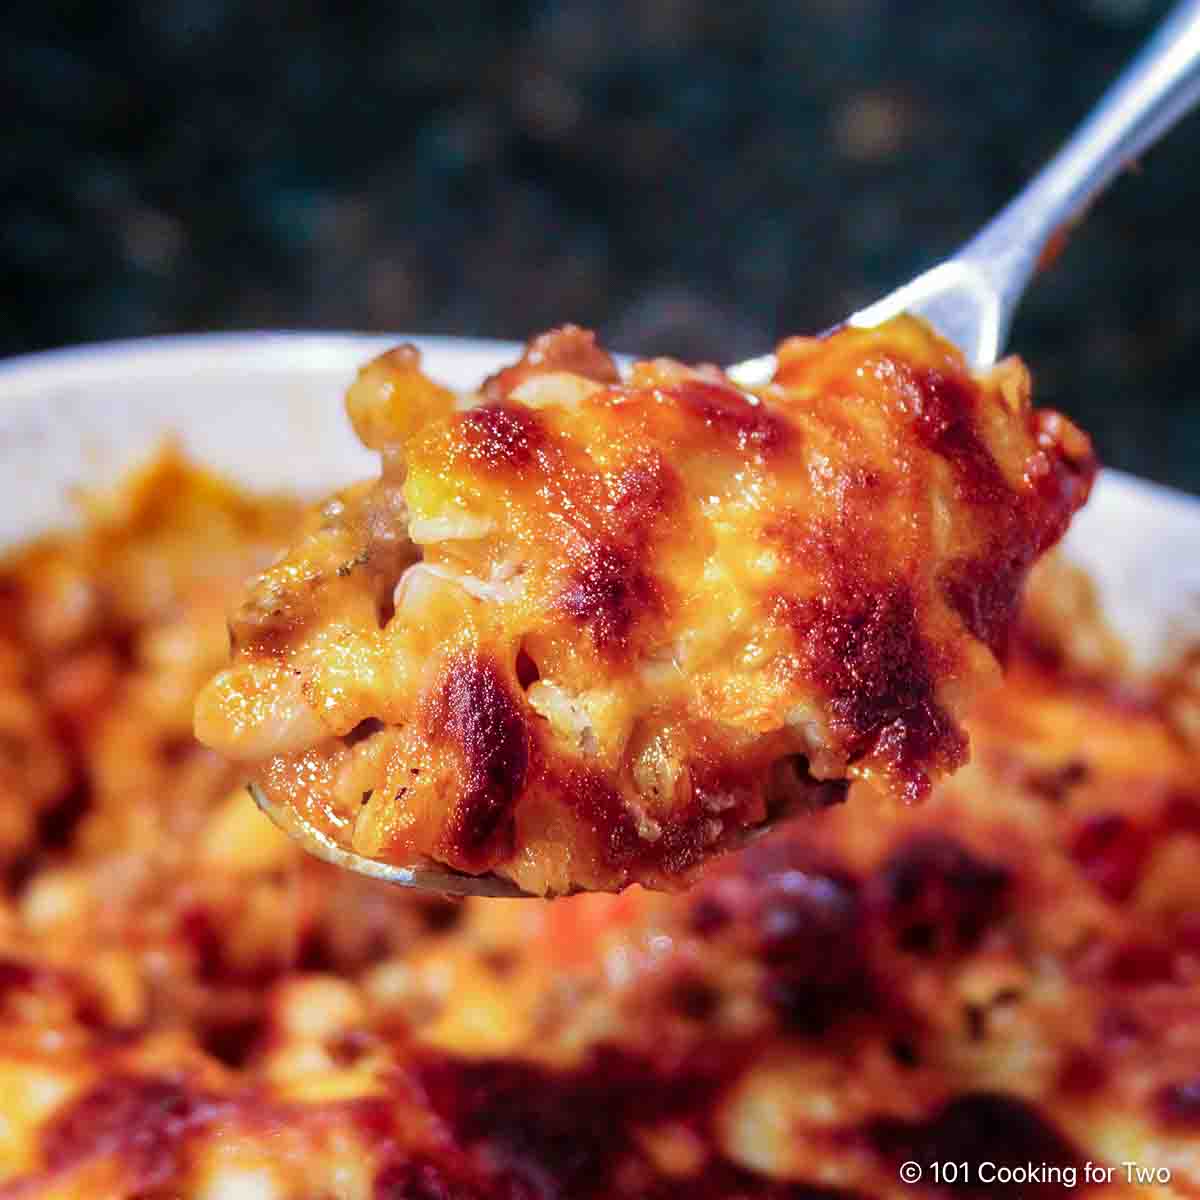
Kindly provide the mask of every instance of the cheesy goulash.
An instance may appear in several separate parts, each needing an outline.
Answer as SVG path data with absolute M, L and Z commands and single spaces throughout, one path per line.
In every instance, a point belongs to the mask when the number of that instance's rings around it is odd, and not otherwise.
M 1132 675 L 1080 578 L 1053 561 L 1034 569 L 1004 680 L 969 715 L 972 760 L 916 806 L 872 805 L 859 781 L 848 798 L 707 867 L 687 894 L 578 895 L 547 903 L 445 900 L 382 885 L 311 859 L 246 801 L 242 769 L 192 739 L 193 697 L 227 657 L 225 615 L 249 573 L 263 570 L 306 520 L 295 502 L 236 492 L 169 450 L 110 493 L 87 496 L 83 529 L 49 536 L 0 560 L 0 1196 L 18 1200 L 839 1200 L 1038 1196 L 1051 1200 L 1160 1200 L 1200 1196 L 1200 663 L 1193 653 L 1160 680 Z M 932 1178 L 933 1162 L 969 1165 L 953 1190 Z M 905 1161 L 922 1166 L 920 1182 L 901 1181 Z
M 521 360 L 468 395 L 455 395 L 421 373 L 418 353 L 402 346 L 364 367 L 346 400 L 356 432 L 382 459 L 382 477 L 327 500 L 289 553 L 254 581 L 232 620 L 235 661 L 200 694 L 196 727 L 200 740 L 250 765 L 267 798 L 354 852 L 400 865 L 433 861 L 470 874 L 494 871 L 534 894 L 685 884 L 699 864 L 774 818 L 841 798 L 846 780 L 864 780 L 903 800 L 917 800 L 968 757 L 963 712 L 981 686 L 994 684 L 1025 574 L 1086 498 L 1095 468 L 1088 440 L 1063 417 L 1031 408 L 1029 374 L 1015 358 L 975 377 L 957 351 L 913 318 L 782 343 L 773 380 L 753 393 L 737 388 L 719 369 L 659 360 L 635 364 L 624 378 L 590 333 L 569 327 L 532 340 Z

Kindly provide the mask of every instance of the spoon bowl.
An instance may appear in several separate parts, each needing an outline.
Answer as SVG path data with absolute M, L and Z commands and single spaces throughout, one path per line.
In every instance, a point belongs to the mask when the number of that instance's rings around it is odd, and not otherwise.
M 527 898 L 531 896 L 511 882 L 493 873 L 470 875 L 439 864 L 400 866 L 369 858 L 345 849 L 315 827 L 299 819 L 291 810 L 273 804 L 259 786 L 252 782 L 247 787 L 256 805 L 274 824 L 300 845 L 309 854 L 332 865 L 398 886 L 418 889 L 450 896 L 481 896 L 495 898 Z

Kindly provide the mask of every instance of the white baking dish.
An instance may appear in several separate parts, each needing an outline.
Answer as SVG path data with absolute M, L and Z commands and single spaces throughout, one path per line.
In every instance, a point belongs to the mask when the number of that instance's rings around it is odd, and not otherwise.
M 318 493 L 374 471 L 374 460 L 357 443 L 343 414 L 340 395 L 360 362 L 398 340 L 412 340 L 422 349 L 429 372 L 454 387 L 469 387 L 517 353 L 513 344 L 465 339 L 313 334 L 253 334 L 186 337 L 114 343 L 11 359 L 0 364 L 0 547 L 74 520 L 69 490 L 75 485 L 108 482 L 166 435 L 175 435 L 201 461 L 251 486 Z M 1096 578 L 1108 616 L 1143 663 L 1157 660 L 1185 641 L 1200 636 L 1200 500 L 1108 470 L 1068 537 L 1068 552 Z

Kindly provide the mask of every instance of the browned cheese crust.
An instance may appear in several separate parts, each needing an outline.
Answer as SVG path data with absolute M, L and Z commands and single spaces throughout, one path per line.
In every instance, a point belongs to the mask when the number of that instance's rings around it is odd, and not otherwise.
M 1059 1181 L 1038 1187 L 959 1184 L 953 1195 L 1111 1200 L 1200 1195 L 1200 673 L 1194 656 L 1161 682 L 1134 679 L 1097 618 L 1087 585 L 1057 564 L 1036 568 L 1028 619 L 1012 642 L 1008 678 L 971 715 L 972 761 L 917 806 L 871 806 L 858 794 L 708 867 L 689 894 L 580 895 L 551 903 L 442 900 L 376 884 L 308 858 L 246 801 L 238 769 L 190 738 L 192 696 L 226 655 L 225 613 L 245 578 L 299 532 L 296 505 L 241 496 L 168 453 L 111 495 L 90 498 L 85 532 L 51 538 L 0 564 L 4 785 L 0 893 L 0 1194 L 7 1200 L 313 1200 L 821 1200 L 946 1198 L 930 1177 L 932 1162 L 1054 1167 Z M 1172 1173 L 1162 1189 L 1125 1184 L 1124 1161 Z M 1083 1185 L 1087 1161 L 1113 1169 L 1112 1183 Z M 921 1184 L 900 1182 L 904 1160 L 924 1166 Z
M 750 394 L 715 369 L 661 360 L 636 364 L 623 378 L 589 333 L 569 327 L 533 340 L 521 360 L 466 396 L 455 396 L 421 374 L 417 352 L 402 347 L 368 364 L 347 396 L 358 435 L 382 456 L 382 477 L 329 500 L 288 555 L 255 581 L 233 620 L 234 662 L 201 695 L 196 718 L 200 740 L 248 763 L 268 796 L 357 853 L 401 864 L 434 860 L 465 872 L 496 871 L 536 894 L 685 884 L 699 865 L 775 815 L 840 799 L 847 778 L 911 802 L 968 759 L 962 716 L 976 690 L 995 681 L 1026 572 L 1086 499 L 1095 468 L 1088 440 L 1062 416 L 1031 408 L 1028 372 L 1015 358 L 974 377 L 954 349 L 915 320 L 901 319 L 879 329 L 784 341 L 773 381 Z

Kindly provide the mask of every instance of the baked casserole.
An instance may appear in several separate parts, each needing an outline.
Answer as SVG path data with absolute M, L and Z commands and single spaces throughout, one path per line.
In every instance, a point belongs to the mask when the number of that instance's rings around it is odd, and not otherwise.
M 1052 1166 L 1058 1181 L 1037 1187 L 958 1186 L 962 1195 L 1200 1195 L 1200 678 L 1195 660 L 1149 683 L 1133 676 L 1093 610 L 1086 583 L 1055 563 L 1037 569 L 1005 679 L 968 718 L 973 759 L 917 807 L 879 805 L 865 795 L 798 820 L 705 871 L 692 892 L 577 896 L 553 901 L 446 901 L 376 884 L 309 859 L 247 802 L 237 768 L 191 738 L 192 697 L 227 655 L 225 615 L 249 573 L 263 570 L 306 520 L 294 502 L 239 493 L 168 450 L 112 494 L 87 497 L 85 528 L 15 551 L 0 570 L 0 856 L 0 1196 L 30 1198 L 441 1200 L 747 1197 L 757 1200 L 948 1195 L 931 1182 L 901 1183 L 903 1162 Z M 1171 1173 L 1163 1188 L 1126 1184 L 1123 1161 Z M 1111 1184 L 1084 1186 L 1087 1161 L 1113 1169 Z

